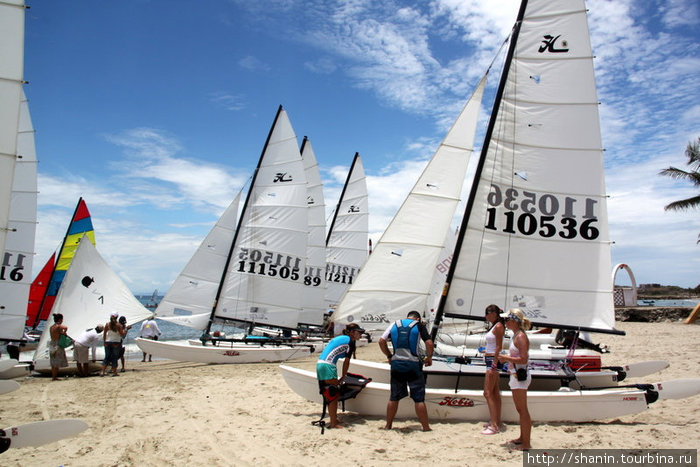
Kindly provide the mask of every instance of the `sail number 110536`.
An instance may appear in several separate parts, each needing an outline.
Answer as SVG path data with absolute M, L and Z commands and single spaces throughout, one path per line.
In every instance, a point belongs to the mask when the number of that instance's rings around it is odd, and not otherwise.
M 508 234 L 537 235 L 546 238 L 557 236 L 564 239 L 572 239 L 579 237 L 585 240 L 594 240 L 599 237 L 600 233 L 596 225 L 598 221 L 596 213 L 598 201 L 587 197 L 582 200 L 568 196 L 561 200 L 556 195 L 522 191 L 512 188 L 503 189 L 495 184 L 491 184 L 491 189 L 488 195 L 487 200 L 489 207 L 486 211 L 485 228 L 489 230 L 499 230 Z

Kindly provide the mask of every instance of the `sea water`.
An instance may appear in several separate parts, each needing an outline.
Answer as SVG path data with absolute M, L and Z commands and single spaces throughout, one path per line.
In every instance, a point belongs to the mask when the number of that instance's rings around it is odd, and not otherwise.
M 637 300 L 637 306 L 667 307 L 687 307 L 694 308 L 698 303 L 697 299 L 668 300 L 659 299 L 646 299 L 642 300 Z

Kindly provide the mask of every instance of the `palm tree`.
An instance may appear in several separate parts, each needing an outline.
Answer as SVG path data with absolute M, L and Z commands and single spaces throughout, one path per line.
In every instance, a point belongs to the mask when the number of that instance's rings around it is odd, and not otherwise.
M 670 167 L 659 172 L 659 175 L 664 175 L 676 179 L 681 179 L 688 180 L 697 187 L 700 187 L 700 136 L 695 143 L 689 142 L 685 152 L 688 159 L 687 165 L 689 166 L 689 170 L 684 170 L 673 167 Z M 664 210 L 683 210 L 695 208 L 700 208 L 700 193 L 687 199 L 675 201 L 665 206 Z

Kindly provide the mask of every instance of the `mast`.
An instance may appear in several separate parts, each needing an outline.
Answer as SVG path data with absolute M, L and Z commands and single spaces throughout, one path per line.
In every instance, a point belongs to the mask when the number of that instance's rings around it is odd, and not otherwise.
M 355 166 L 356 162 L 359 157 L 359 152 L 356 152 L 355 154 L 342 191 L 338 201 L 330 227 L 327 234 L 326 243 L 327 247 L 331 236 L 342 202 Z
M 511 36 L 511 40 L 492 110 L 478 163 L 460 227 L 459 232 L 450 266 L 446 278 L 445 283 L 431 331 L 431 337 L 434 341 L 444 314 L 444 309 L 451 280 L 454 275 L 468 223 L 477 193 L 480 178 L 482 173 L 496 121 L 508 77 L 508 74 L 515 50 L 521 26 L 528 0 L 522 0 L 520 8 Z
M 249 203 L 258 174 L 261 165 L 267 148 L 271 138 L 272 134 L 284 106 L 280 105 L 264 145 L 257 165 L 252 178 L 249 190 L 246 197 L 240 216 L 237 223 L 237 227 L 233 238 L 219 284 L 215 298 L 213 303 L 209 321 L 203 335 L 209 334 L 214 318 L 219 299 L 222 292 L 224 283 L 238 237 Z
M 48 281 L 47 286 L 41 301 L 38 312 L 32 325 L 32 329 L 36 329 L 41 320 L 41 317 L 44 313 L 43 309 L 45 305 L 46 299 L 49 294 L 50 288 L 55 276 L 57 267 L 59 263 L 63 250 L 77 214 L 83 201 L 83 197 L 80 197 L 73 214 L 60 248 L 58 250 L 58 254 L 54 263 L 53 269 Z M 58 290 L 56 290 L 56 294 L 58 294 Z M 48 319 L 48 315 L 47 313 L 46 319 Z

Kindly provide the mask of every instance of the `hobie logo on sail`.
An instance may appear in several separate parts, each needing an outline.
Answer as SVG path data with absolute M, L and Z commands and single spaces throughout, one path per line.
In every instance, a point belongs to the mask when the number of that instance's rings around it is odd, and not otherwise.
M 286 173 L 276 173 L 274 180 L 273 178 L 273 183 L 282 182 L 290 182 L 293 180 L 292 176 Z
M 361 322 L 366 323 L 390 323 L 390 322 L 386 317 L 386 315 L 382 313 L 383 314 L 367 314 L 362 316 L 361 318 Z
M 348 210 L 348 213 L 359 213 L 360 211 L 360 207 L 355 205 L 351 205 Z
M 560 41 L 562 48 L 557 48 L 556 43 L 561 36 L 561 35 L 556 36 L 549 35 L 545 35 L 542 41 L 543 45 L 542 44 L 538 50 L 539 53 L 549 52 L 552 53 L 565 53 L 569 51 L 568 42 L 565 40 Z

